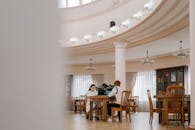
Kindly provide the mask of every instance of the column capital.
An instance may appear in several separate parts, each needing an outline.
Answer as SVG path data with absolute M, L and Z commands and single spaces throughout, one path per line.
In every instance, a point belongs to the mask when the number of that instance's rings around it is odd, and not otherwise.
M 115 47 L 116 48 L 126 48 L 127 44 L 128 43 L 122 42 L 113 42 L 113 44 Z

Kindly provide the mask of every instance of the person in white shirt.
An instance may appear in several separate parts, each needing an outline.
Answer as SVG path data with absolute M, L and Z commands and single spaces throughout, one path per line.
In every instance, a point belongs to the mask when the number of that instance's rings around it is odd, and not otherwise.
M 87 97 L 94 96 L 98 95 L 98 91 L 97 93 L 95 84 L 92 84 L 89 89 L 85 95 Z M 86 107 L 86 112 L 88 113 L 90 110 L 90 100 L 91 99 L 87 98 Z
M 117 79 L 114 83 L 114 87 L 110 93 L 109 93 L 108 97 L 109 97 L 116 100 L 114 103 L 108 103 L 107 106 L 107 111 L 108 115 L 111 115 L 111 111 L 112 107 L 120 107 L 121 99 L 121 95 L 120 94 L 121 92 L 119 87 L 120 87 L 121 82 L 118 80 Z M 118 112 L 119 119 L 120 121 L 120 112 Z

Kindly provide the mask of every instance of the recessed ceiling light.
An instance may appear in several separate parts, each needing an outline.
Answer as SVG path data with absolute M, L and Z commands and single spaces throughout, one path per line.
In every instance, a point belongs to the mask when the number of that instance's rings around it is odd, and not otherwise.
M 71 37 L 69 41 L 72 43 L 76 43 L 78 40 L 78 38 L 74 37 L 72 37 L 72 39 Z
M 137 20 L 141 20 L 143 16 L 143 13 L 141 11 L 137 12 L 137 13 L 133 15 L 133 19 Z
M 130 27 L 131 22 L 129 21 L 131 20 L 126 20 L 121 23 L 123 27 L 127 27 L 126 28 Z
M 97 33 L 97 37 L 99 38 L 103 38 L 105 36 L 105 32 L 103 31 L 101 31 Z
M 118 27 L 114 26 L 110 28 L 110 32 L 115 33 L 117 32 L 117 28 Z
M 152 1 L 149 2 L 144 5 L 144 8 L 147 10 L 152 10 L 154 6 L 154 2 Z
M 91 40 L 92 36 L 88 34 L 83 37 L 86 41 L 90 42 L 89 41 Z

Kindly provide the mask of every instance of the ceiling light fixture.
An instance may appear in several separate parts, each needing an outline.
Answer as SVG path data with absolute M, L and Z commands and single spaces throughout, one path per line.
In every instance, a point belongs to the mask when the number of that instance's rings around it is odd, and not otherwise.
M 146 3 L 144 6 L 145 9 L 149 11 L 153 9 L 154 5 L 153 1 L 149 1 L 151 2 Z
M 123 27 L 129 28 L 131 23 L 130 20 L 126 20 L 121 23 Z
M 186 53 L 183 49 L 182 44 L 183 46 L 183 41 L 180 41 L 180 47 L 178 52 L 174 53 L 173 52 L 173 56 L 175 56 L 179 59 L 183 59 L 188 57 L 189 55 L 187 51 Z
M 83 37 L 88 43 L 92 38 L 92 36 L 88 34 Z
M 102 39 L 103 37 L 104 39 L 105 33 L 104 31 L 103 31 L 101 31 L 97 33 L 97 37 Z
M 141 20 L 143 16 L 143 13 L 140 11 L 137 12 L 137 13 L 133 15 L 133 19 L 137 20 Z
M 76 43 L 78 40 L 78 38 L 74 37 L 72 37 L 72 39 L 71 37 L 69 41 L 72 43 Z
M 146 51 L 146 55 L 145 59 L 141 60 L 141 63 L 144 65 L 150 65 L 155 63 L 155 61 L 150 59 L 149 58 L 148 54 L 148 50 Z
M 95 71 L 97 69 L 93 66 L 93 62 L 91 57 L 89 60 L 89 63 L 90 61 L 89 66 L 86 67 L 86 70 L 89 71 Z
M 115 33 L 116 33 L 118 29 L 116 28 L 118 27 L 114 26 L 110 28 L 110 32 Z

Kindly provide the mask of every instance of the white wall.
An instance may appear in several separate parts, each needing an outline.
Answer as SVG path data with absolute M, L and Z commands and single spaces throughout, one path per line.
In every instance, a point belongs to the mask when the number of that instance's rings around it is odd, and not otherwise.
M 155 59 L 155 64 L 148 66 L 143 65 L 138 61 L 126 62 L 126 72 L 137 72 L 142 71 L 153 70 L 162 68 L 166 68 L 178 66 L 189 65 L 189 58 L 185 59 L 177 59 L 176 57 L 170 56 L 166 56 L 159 58 Z M 114 63 L 108 63 L 104 64 L 99 64 L 93 65 L 96 67 L 96 71 L 90 73 L 95 74 L 104 74 L 104 79 L 106 83 L 114 84 L 113 83 L 113 82 L 115 79 L 115 69 L 113 66 Z M 72 65 L 67 68 L 69 68 L 67 71 L 68 74 L 85 74 L 88 72 L 84 69 L 89 65 Z
M 6 0 L 1 0 L 0 3 L 0 45 L 0 130 L 58 130 L 62 129 L 62 102 L 63 104 L 62 95 L 63 90 L 61 79 L 60 54 L 60 50 L 57 46 L 58 20 L 57 5 L 56 0 L 16 0 L 12 1 Z

